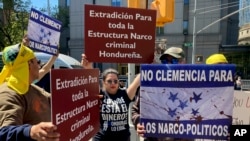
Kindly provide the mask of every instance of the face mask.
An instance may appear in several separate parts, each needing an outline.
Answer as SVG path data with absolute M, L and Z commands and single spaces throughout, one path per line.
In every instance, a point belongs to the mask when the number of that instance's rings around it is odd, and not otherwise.
M 173 58 L 170 63 L 171 64 L 178 64 L 179 63 L 178 59 L 174 58 Z M 168 61 L 166 60 L 161 60 L 161 63 L 164 64 L 168 64 Z
M 172 64 L 178 64 L 179 63 L 178 59 L 174 58 L 173 60 L 172 58 Z

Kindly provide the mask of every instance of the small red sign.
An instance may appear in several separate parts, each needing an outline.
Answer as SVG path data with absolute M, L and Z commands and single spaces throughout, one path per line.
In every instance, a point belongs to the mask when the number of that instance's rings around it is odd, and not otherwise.
M 51 75 L 52 113 L 52 122 L 58 127 L 58 131 L 61 135 L 60 140 L 68 141 L 72 140 L 84 141 L 88 140 L 98 132 L 99 128 L 99 100 L 98 96 L 99 92 L 99 69 L 51 69 Z
M 96 62 L 105 62 L 128 63 L 152 63 L 154 58 L 155 39 L 156 19 L 156 10 L 151 10 L 130 8 L 120 7 L 115 7 L 95 5 L 85 5 L 85 13 L 84 22 L 85 28 L 84 32 L 85 36 L 84 41 L 85 44 L 84 49 L 89 61 Z

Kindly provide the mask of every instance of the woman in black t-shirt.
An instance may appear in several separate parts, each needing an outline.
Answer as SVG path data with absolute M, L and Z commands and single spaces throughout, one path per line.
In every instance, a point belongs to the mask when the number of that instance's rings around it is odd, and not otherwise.
M 100 92 L 100 94 L 104 96 L 101 100 L 100 111 L 100 128 L 98 133 L 94 136 L 93 141 L 130 141 L 130 135 L 128 119 L 129 120 L 128 114 L 129 116 L 129 106 L 130 102 L 134 99 L 136 92 L 137 89 L 140 84 L 140 75 L 137 75 L 133 82 L 129 85 L 127 89 L 120 89 L 119 86 L 119 75 L 117 71 L 117 70 L 110 68 L 105 70 L 102 74 L 102 88 Z M 83 53 L 82 57 L 82 61 L 81 61 L 84 68 L 92 68 L 92 64 L 86 60 L 86 57 Z

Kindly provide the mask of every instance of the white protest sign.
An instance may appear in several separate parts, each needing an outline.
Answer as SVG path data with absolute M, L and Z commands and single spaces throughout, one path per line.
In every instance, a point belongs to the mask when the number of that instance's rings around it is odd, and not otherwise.
M 250 91 L 249 93 L 246 91 L 235 91 L 234 93 L 233 110 L 233 124 L 236 125 L 249 125 L 250 123 Z
M 28 37 L 30 41 L 30 43 L 29 47 L 34 50 L 41 51 L 49 54 L 56 55 L 58 49 L 60 36 L 61 30 L 61 22 L 49 16 L 44 14 L 41 12 L 37 10 L 32 8 L 31 10 L 30 17 L 28 25 Z

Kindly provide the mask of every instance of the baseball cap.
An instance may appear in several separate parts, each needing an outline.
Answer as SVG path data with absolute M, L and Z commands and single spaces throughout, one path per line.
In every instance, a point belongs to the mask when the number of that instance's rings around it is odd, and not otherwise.
M 228 62 L 226 58 L 223 54 L 214 54 L 210 56 L 206 59 L 206 64 L 217 64 L 224 63 L 228 63 Z
M 167 49 L 167 51 L 166 49 L 162 55 L 161 54 L 160 60 L 164 60 L 166 57 L 166 55 L 169 55 L 174 57 L 175 58 L 179 58 L 177 59 L 181 58 L 185 58 L 183 57 L 185 56 L 183 51 L 182 48 L 178 47 L 171 47 Z

